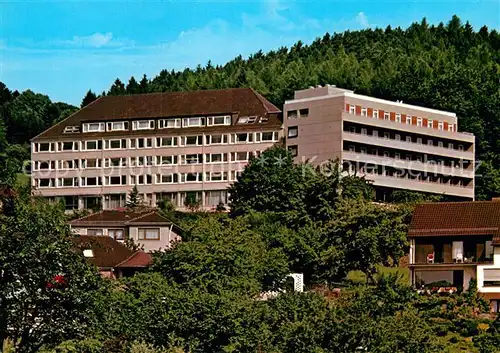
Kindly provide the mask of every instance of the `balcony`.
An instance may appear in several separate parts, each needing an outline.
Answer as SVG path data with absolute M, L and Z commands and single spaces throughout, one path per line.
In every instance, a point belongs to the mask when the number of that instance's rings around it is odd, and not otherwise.
M 406 131 L 412 133 L 448 139 L 465 142 L 474 143 L 475 139 L 474 135 L 470 133 L 460 132 L 452 132 L 413 125 L 400 123 L 394 121 L 377 119 L 353 114 L 344 111 L 342 114 L 342 120 L 372 126 L 394 130 Z
M 429 154 L 473 161 L 475 157 L 473 152 L 464 150 L 464 151 L 429 145 L 390 139 L 348 132 L 343 131 L 343 140 L 357 143 L 373 145 L 392 149 L 396 149 L 427 154 Z M 366 119 L 369 121 L 376 119 Z M 402 125 L 406 127 L 410 125 Z M 381 121 L 387 123 L 387 121 Z
M 471 185 L 466 187 L 455 185 L 447 184 L 428 181 L 424 181 L 411 179 L 407 179 L 403 177 L 391 176 L 367 173 L 358 173 L 359 176 L 365 176 L 366 180 L 372 181 L 375 186 L 378 186 L 390 188 L 395 188 L 421 192 L 440 194 L 466 198 L 473 199 L 474 197 L 474 189 Z
M 400 170 L 412 170 L 434 174 L 439 174 L 449 176 L 453 176 L 474 179 L 474 170 L 471 168 L 466 169 L 460 168 L 454 168 L 434 163 L 416 161 L 412 161 L 381 156 L 348 151 L 342 151 L 342 160 L 354 161 L 356 162 L 365 163 L 369 165 L 380 165 L 394 168 Z

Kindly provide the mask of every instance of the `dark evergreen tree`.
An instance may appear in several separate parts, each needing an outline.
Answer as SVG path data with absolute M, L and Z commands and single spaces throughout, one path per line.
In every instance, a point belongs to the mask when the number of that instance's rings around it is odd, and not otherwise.
M 97 99 L 97 98 L 96 94 L 89 89 L 86 94 L 84 98 L 82 100 L 81 104 L 81 108 L 82 108 L 86 106 Z

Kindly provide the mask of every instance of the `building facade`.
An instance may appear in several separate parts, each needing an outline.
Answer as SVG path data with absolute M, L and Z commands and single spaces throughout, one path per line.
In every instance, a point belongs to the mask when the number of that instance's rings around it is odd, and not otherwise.
M 146 209 L 144 210 L 105 210 L 77 219 L 71 221 L 70 224 L 73 233 L 82 236 L 87 236 L 108 237 L 122 243 L 128 239 L 147 252 L 165 250 L 171 248 L 174 243 L 182 241 L 182 229 L 155 210 Z
M 475 140 L 474 135 L 458 131 L 457 118 L 454 113 L 425 108 L 356 94 L 351 91 L 328 85 L 296 91 L 293 100 L 286 101 L 283 110 L 286 144 L 298 162 L 309 161 L 317 164 L 330 159 L 338 159 L 343 165 L 345 170 L 362 175 L 373 182 L 379 199 L 383 199 L 394 190 L 408 190 L 445 195 L 453 199 L 462 200 L 474 199 Z
M 442 286 L 446 284 L 459 288 L 468 289 L 471 280 L 476 280 L 478 292 L 486 299 L 490 301 L 492 311 L 500 312 L 500 201 L 431 203 L 418 205 L 414 212 L 408 234 L 410 245 L 409 259 L 410 277 L 413 285 L 418 288 L 425 286 L 431 287 Z
M 67 209 L 112 209 L 124 206 L 129 192 L 136 184 L 145 204 L 154 207 L 159 199 L 168 199 L 176 206 L 182 208 L 188 199 L 195 199 L 204 209 L 212 209 L 228 201 L 227 188 L 238 176 L 251 157 L 270 147 L 282 137 L 281 111 L 251 88 L 214 90 L 102 97 L 34 138 L 32 142 L 32 186 L 35 193 L 49 198 L 63 200 Z

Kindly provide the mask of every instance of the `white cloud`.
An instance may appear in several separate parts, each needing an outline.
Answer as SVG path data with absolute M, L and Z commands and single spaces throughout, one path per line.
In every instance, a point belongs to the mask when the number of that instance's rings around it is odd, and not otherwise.
M 132 43 L 131 41 L 125 40 L 120 40 L 114 37 L 112 32 L 108 32 L 104 33 L 96 32 L 92 34 L 87 36 L 73 36 L 73 38 L 69 40 L 59 40 L 53 41 L 53 44 L 58 45 L 74 47 L 85 48 L 117 47 Z
M 370 25 L 367 17 L 365 13 L 363 12 L 359 12 L 356 17 L 356 22 L 363 27 L 369 27 Z

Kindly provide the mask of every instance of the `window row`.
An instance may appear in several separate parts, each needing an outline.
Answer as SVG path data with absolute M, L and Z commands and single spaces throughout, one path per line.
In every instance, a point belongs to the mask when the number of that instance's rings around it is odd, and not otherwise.
M 291 110 L 287 111 L 287 118 L 290 119 L 303 118 L 307 118 L 309 114 L 309 109 L 307 108 L 302 108 L 304 109 L 295 110 Z
M 412 135 L 404 135 L 399 133 L 395 133 L 387 131 L 380 132 L 375 129 L 361 128 L 354 126 L 348 126 L 350 127 L 344 128 L 346 132 L 354 133 L 364 135 L 376 137 L 381 137 L 385 139 L 390 139 L 398 141 L 402 141 L 411 143 L 424 144 L 437 147 L 452 149 L 456 149 L 462 151 L 465 149 L 463 144 L 458 144 L 451 142 L 445 142 L 441 140 L 434 140 L 429 137 L 420 137 Z
M 443 131 L 456 132 L 457 128 L 456 124 L 449 123 L 445 121 L 438 121 L 438 120 L 408 115 L 399 113 L 382 110 L 374 109 L 346 103 L 345 111 L 350 114 L 364 116 L 376 119 L 378 119 L 411 125 L 415 125 L 421 127 L 436 129 Z
M 131 148 L 131 149 L 142 148 L 152 148 L 184 146 L 201 146 L 248 143 L 271 142 L 276 142 L 279 138 L 279 132 L 275 131 L 273 132 L 241 133 L 233 134 L 204 135 L 186 136 L 160 137 L 154 138 L 150 137 L 146 138 L 116 139 L 96 140 L 61 142 L 46 142 L 34 143 L 33 148 L 33 152 L 52 152 L 75 151 L 86 151 L 122 149 Z
M 212 172 L 200 173 L 202 172 L 184 173 L 156 174 L 156 175 L 147 174 L 124 176 L 87 177 L 53 178 L 43 178 L 35 179 L 35 187 L 40 188 L 82 187 L 107 186 L 134 185 L 170 184 L 181 183 L 215 182 L 232 181 L 236 181 L 242 171 L 235 171 L 227 172 L 223 171 L 221 172 Z
M 190 127 L 219 126 L 224 126 L 231 125 L 231 116 L 212 116 L 210 117 L 171 118 L 170 119 L 148 120 L 136 120 L 132 121 L 132 130 L 152 130 L 156 127 L 160 129 Z M 117 121 L 115 122 L 97 122 L 85 123 L 82 125 L 84 134 L 85 133 L 112 131 L 129 131 L 129 121 Z M 70 133 L 79 132 L 79 126 L 67 126 L 64 131 L 66 133 Z
M 252 152 L 248 151 L 242 152 L 204 154 L 191 154 L 163 156 L 147 156 L 125 157 L 120 157 L 100 159 L 84 159 L 48 161 L 33 161 L 33 171 L 54 170 L 79 169 L 101 168 L 148 166 L 188 165 L 207 163 L 215 164 L 219 163 L 238 162 L 247 162 L 253 156 L 257 156 L 261 153 L 257 151 Z

